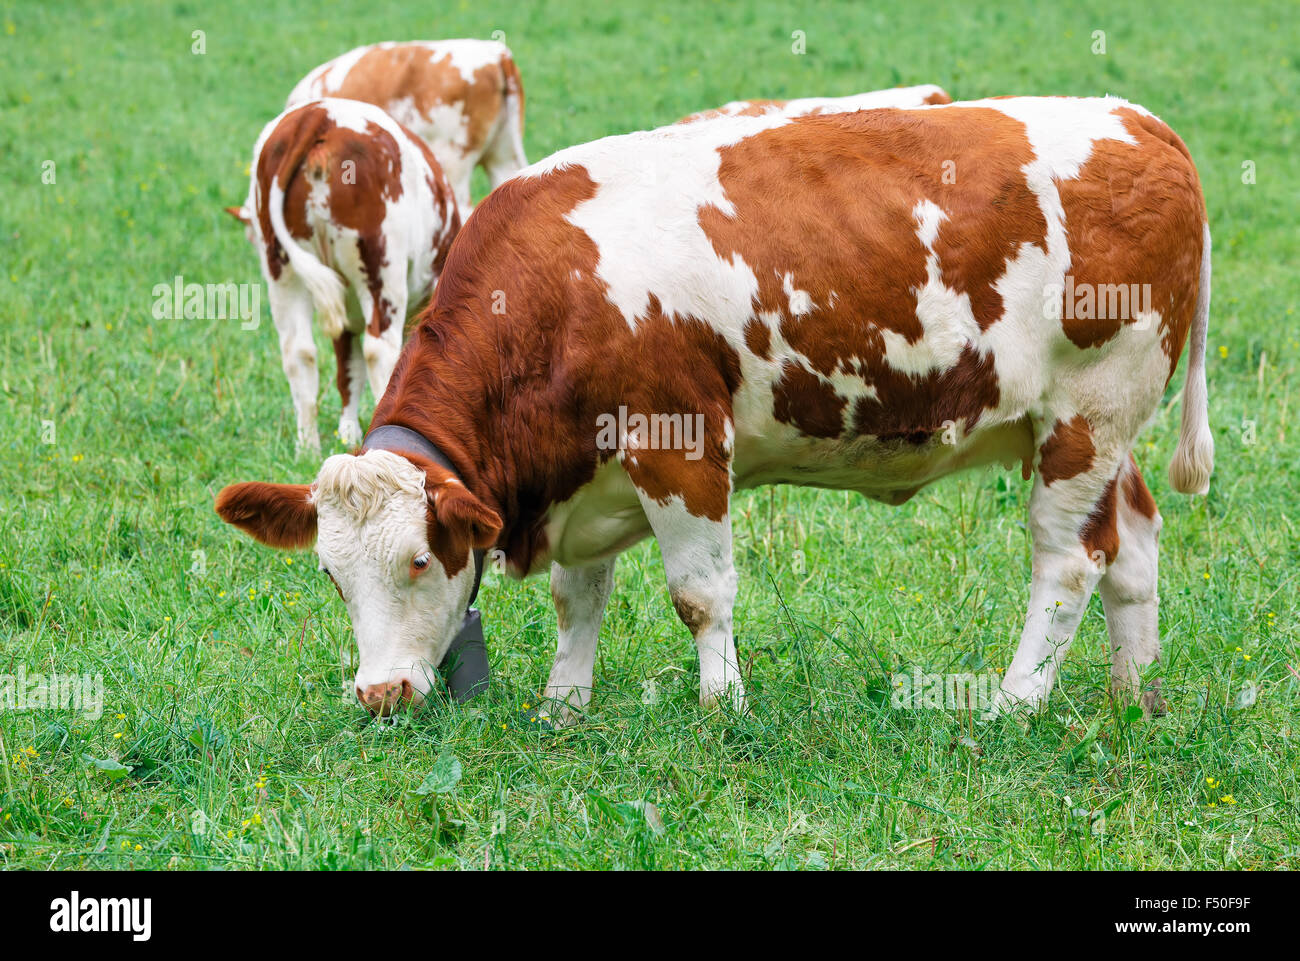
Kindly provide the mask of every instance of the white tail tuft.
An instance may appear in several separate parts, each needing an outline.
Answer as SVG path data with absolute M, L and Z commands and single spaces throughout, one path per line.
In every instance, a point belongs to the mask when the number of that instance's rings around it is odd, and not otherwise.
M 338 274 L 297 243 L 289 234 L 284 218 L 284 192 L 277 178 L 272 181 L 269 199 L 271 224 L 276 239 L 287 254 L 290 264 L 303 282 L 320 316 L 321 329 L 330 340 L 338 339 L 346 327 L 345 287 Z
M 1211 288 L 1211 242 L 1208 222 L 1204 227 L 1203 250 L 1198 295 L 1189 341 L 1188 365 L 1182 403 L 1181 432 L 1175 453 L 1169 468 L 1169 480 L 1175 490 L 1188 494 L 1204 494 L 1208 492 L 1214 457 L 1214 443 L 1209 424 L 1205 363 Z

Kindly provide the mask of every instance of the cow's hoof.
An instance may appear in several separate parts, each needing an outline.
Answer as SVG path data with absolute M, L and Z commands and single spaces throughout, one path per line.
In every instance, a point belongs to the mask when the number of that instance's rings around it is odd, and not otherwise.
M 710 711 L 720 708 L 744 715 L 748 711 L 747 699 L 743 685 L 739 680 L 724 689 L 701 692 L 700 705 L 703 710 Z
M 1044 701 L 1040 691 L 1032 691 L 1020 694 L 1001 687 L 987 713 L 988 718 L 1007 717 L 1015 719 L 1023 723 L 1027 723 L 1028 716 L 1036 712 Z
M 1141 707 L 1143 719 L 1165 716 L 1168 712 L 1168 707 L 1161 693 L 1161 681 L 1158 677 L 1139 695 L 1132 684 L 1114 681 L 1111 688 L 1111 694 L 1122 711 L 1136 703 Z
M 1161 693 L 1158 680 L 1151 688 L 1143 692 L 1141 700 L 1144 716 L 1148 718 L 1165 716 L 1168 712 L 1168 707 Z
M 353 423 L 340 423 L 339 430 L 339 440 L 344 446 L 349 448 L 357 446 L 362 442 L 363 436 L 359 424 Z

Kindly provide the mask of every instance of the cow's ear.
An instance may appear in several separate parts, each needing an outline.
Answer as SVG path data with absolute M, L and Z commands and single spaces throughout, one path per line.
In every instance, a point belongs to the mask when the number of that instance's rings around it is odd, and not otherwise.
M 223 208 L 228 214 L 247 226 L 251 224 L 251 219 L 243 207 L 228 206 Z
M 279 548 L 302 548 L 314 543 L 317 531 L 317 511 L 311 497 L 311 486 L 304 484 L 276 484 L 257 482 L 246 482 L 228 486 L 219 493 L 215 503 L 216 512 L 228 523 L 238 527 L 262 543 Z
M 503 525 L 500 516 L 471 493 L 457 481 L 452 480 L 428 488 L 430 546 L 444 563 L 450 573 L 456 573 L 471 549 L 485 549 L 494 545 Z

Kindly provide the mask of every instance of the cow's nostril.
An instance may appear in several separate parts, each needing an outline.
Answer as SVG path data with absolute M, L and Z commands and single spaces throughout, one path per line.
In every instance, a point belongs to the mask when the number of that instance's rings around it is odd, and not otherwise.
M 381 716 L 388 716 L 402 707 L 404 703 L 410 704 L 414 695 L 414 689 L 409 680 L 404 679 L 384 684 L 371 685 L 363 689 L 358 685 L 356 689 L 358 700 L 374 714 Z
M 359 686 L 357 692 L 359 701 L 373 713 L 379 715 L 385 714 L 389 697 L 389 687 L 385 685 L 371 685 L 362 690 Z

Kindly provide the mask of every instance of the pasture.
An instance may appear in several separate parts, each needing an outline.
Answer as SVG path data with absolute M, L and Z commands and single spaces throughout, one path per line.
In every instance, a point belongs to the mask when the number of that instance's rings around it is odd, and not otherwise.
M 937 11 L 906 3 L 547 2 L 376 3 L 305 13 L 283 0 L 144 3 L 125 8 L 58 1 L 0 5 L 0 424 L 0 675 L 103 675 L 103 712 L 0 709 L 0 866 L 34 868 L 891 868 L 1268 869 L 1300 866 L 1300 678 L 1297 523 L 1300 315 L 1296 17 L 1292 5 L 946 3 Z M 577 142 L 662 124 L 735 98 L 840 95 L 899 84 L 941 83 L 957 100 L 1003 94 L 1117 94 L 1152 109 L 1185 138 L 1204 183 L 1215 247 L 1208 378 L 1217 460 L 1209 497 L 1175 495 L 1164 476 L 1177 436 L 1184 361 L 1136 452 L 1165 518 L 1160 577 L 1165 717 L 1142 719 L 1110 703 L 1104 621 L 1095 597 L 1046 710 L 1025 721 L 894 706 L 899 674 L 996 674 L 1010 662 L 1028 598 L 1027 482 L 997 470 L 952 478 L 894 509 L 847 494 L 784 487 L 741 493 L 735 503 L 739 649 L 753 710 L 743 717 L 698 708 L 696 654 L 669 601 L 657 546 L 649 540 L 622 557 L 597 659 L 595 700 L 584 724 L 552 735 L 518 721 L 546 680 L 557 628 L 545 577 L 518 583 L 489 571 L 480 597 L 494 673 L 490 697 L 374 724 L 349 691 L 353 646 L 346 612 L 310 552 L 274 553 L 223 525 L 211 508 L 214 492 L 236 480 L 310 481 L 320 461 L 294 455 L 294 419 L 263 291 L 260 325 L 213 317 L 157 318 L 157 285 L 260 282 L 254 251 L 221 207 L 242 202 L 254 137 L 309 68 L 356 45 L 380 40 L 490 36 L 499 29 L 515 54 L 527 93 L 526 146 L 530 161 Z M 321 337 L 325 452 L 340 450 L 329 347 Z

